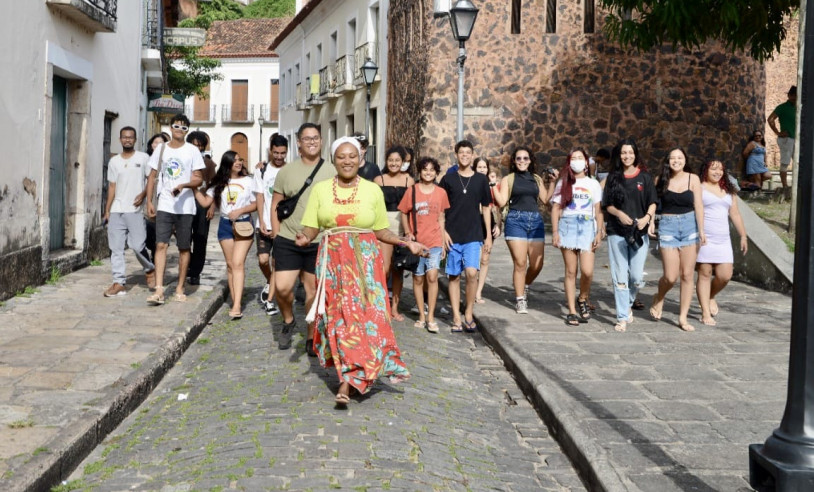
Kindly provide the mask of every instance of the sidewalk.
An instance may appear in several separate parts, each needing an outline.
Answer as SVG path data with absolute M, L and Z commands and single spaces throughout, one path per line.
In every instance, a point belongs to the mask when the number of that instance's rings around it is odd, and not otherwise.
M 7 492 L 47 490 L 69 472 L 113 429 L 139 405 L 221 306 L 225 296 L 226 284 L 222 277 L 226 266 L 216 238 L 216 227 L 211 227 L 206 264 L 201 286 L 187 286 L 188 301 L 181 303 L 170 300 L 177 278 L 177 249 L 171 244 L 165 283 L 169 294 L 165 306 L 149 307 L 145 301 L 149 294 L 144 277 L 131 251 L 127 253 L 128 295 L 106 299 L 102 293 L 112 281 L 109 260 L 65 275 L 53 284 L 37 287 L 37 292 L 7 300 L 0 308 L 0 489 Z
M 591 299 L 598 307 L 589 323 L 572 328 L 564 323 L 563 261 L 559 251 L 547 244 L 544 270 L 531 288 L 528 316 L 515 314 L 511 280 L 512 264 L 504 239 L 496 240 L 489 271 L 484 305 L 476 305 L 475 314 L 483 334 L 505 362 L 592 490 L 693 491 L 748 491 L 748 444 L 763 443 L 780 422 L 786 397 L 791 305 L 790 297 L 733 282 L 719 296 L 720 313 L 715 328 L 700 324 L 700 308 L 694 302 L 689 319 L 697 331 L 685 333 L 678 328 L 678 285 L 668 294 L 661 322 L 652 321 L 647 311 L 634 311 L 636 318 L 625 333 L 614 332 L 614 304 L 606 244 L 598 251 Z M 639 298 L 649 307 L 662 267 L 658 258 L 651 255 L 646 262 L 646 285 Z

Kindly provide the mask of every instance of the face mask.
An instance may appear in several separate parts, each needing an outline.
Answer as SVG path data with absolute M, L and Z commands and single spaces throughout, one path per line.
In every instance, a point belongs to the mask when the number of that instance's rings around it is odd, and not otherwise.
M 407 161 L 405 162 L 404 162 L 400 170 L 402 171 L 400 172 L 405 172 L 409 170 L 411 162 Z
M 573 172 L 578 173 L 580 173 L 584 171 L 586 167 L 586 161 L 584 160 L 571 160 L 570 162 L 570 166 Z

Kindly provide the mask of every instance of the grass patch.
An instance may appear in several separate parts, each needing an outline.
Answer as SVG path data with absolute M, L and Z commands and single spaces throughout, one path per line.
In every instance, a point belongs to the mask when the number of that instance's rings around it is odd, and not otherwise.
M 208 338 L 199 338 L 197 342 L 198 343 L 204 345 L 205 345 L 211 342 L 210 341 Z
M 142 364 L 139 362 L 135 362 L 130 364 L 130 367 L 134 369 L 138 369 L 140 368 Z
M 40 446 L 42 447 L 38 447 L 32 452 L 32 456 L 37 456 L 40 454 L 49 452 L 48 448 L 46 447 L 44 447 Z
M 749 197 L 746 202 L 753 211 L 783 240 L 790 252 L 794 252 L 795 235 L 789 232 L 789 221 L 791 206 L 789 199 L 781 203 L 771 195 L 761 195 L 759 196 Z
M 18 429 L 32 427 L 35 425 L 32 419 L 23 419 L 21 420 L 17 420 L 7 424 L 9 428 L 14 429 Z
M 72 491 L 86 488 L 86 485 L 83 480 L 79 479 L 80 480 L 74 480 L 51 488 L 50 491 L 53 492 L 70 492 Z
M 62 277 L 62 272 L 56 265 L 52 265 L 50 270 L 49 277 L 45 282 L 49 285 L 56 285 Z
M 27 286 L 24 290 L 16 292 L 16 296 L 18 297 L 29 298 L 33 295 L 39 292 L 39 290 L 32 286 Z
M 89 266 L 102 266 L 103 262 L 99 259 L 92 259 L 89 264 L 91 265 Z

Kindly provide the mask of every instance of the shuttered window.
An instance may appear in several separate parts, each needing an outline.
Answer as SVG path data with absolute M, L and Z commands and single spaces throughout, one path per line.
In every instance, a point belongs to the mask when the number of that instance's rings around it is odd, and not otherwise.
M 194 97 L 193 117 L 193 121 L 210 121 L 210 100 L 209 96 L 210 92 L 210 85 L 208 84 L 202 91 L 207 95 L 203 98 L 197 95 Z
M 275 122 L 279 121 L 279 107 L 280 103 L 279 98 L 279 93 L 280 85 L 278 79 L 272 79 L 270 89 L 270 99 L 269 120 Z
M 232 121 L 248 121 L 248 80 L 232 80 L 232 102 L 231 117 Z

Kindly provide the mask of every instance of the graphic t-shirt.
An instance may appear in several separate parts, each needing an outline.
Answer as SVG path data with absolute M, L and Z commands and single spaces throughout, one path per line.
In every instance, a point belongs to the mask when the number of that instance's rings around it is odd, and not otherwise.
M 335 203 L 333 188 L 334 179 L 330 178 L 311 185 L 312 190 L 308 199 L 302 220 L 300 225 L 321 229 L 326 229 L 341 226 L 351 226 L 375 231 L 387 228 L 389 224 L 384 203 L 383 195 L 379 186 L 365 179 L 360 179 L 355 198 L 350 204 Z M 338 200 L 347 200 L 353 195 L 353 188 L 343 188 L 337 185 L 336 192 Z
M 256 201 L 254 193 L 254 179 L 250 176 L 245 176 L 235 179 L 231 179 L 221 192 L 220 203 L 220 216 L 223 218 L 228 218 L 228 214 L 234 210 L 245 207 Z M 206 195 L 214 198 L 215 194 L 215 187 L 207 189 Z
M 450 206 L 446 192 L 440 186 L 434 186 L 431 193 L 425 195 L 420 186 L 416 185 L 416 202 L 415 206 L 417 234 L 416 241 L 429 248 L 443 246 L 443 235 L 438 221 L 439 215 L 445 212 Z M 413 196 L 412 188 L 408 188 L 398 207 L 401 212 L 407 216 L 412 230 L 413 224 L 411 214 L 413 210 Z
M 292 241 L 296 240 L 296 234 L 301 228 L 302 219 L 312 190 L 316 183 L 331 178 L 336 175 L 336 169 L 330 162 L 325 161 L 319 170 L 310 186 L 302 194 L 292 215 L 285 219 L 280 226 L 279 235 Z M 301 158 L 285 165 L 277 175 L 273 188 L 273 192 L 282 194 L 286 199 L 297 194 L 316 165 L 305 165 Z
M 271 217 L 270 213 L 272 204 L 272 196 L 274 184 L 277 176 L 282 167 L 276 167 L 267 162 L 263 171 L 256 169 L 254 173 L 254 192 L 259 194 L 262 193 L 264 198 L 264 210 L 258 210 L 258 218 L 256 221 L 256 228 L 260 228 L 259 214 L 262 214 L 265 225 L 269 230 L 271 227 Z
M 458 172 L 445 174 L 438 185 L 446 191 L 450 205 L 449 209 L 446 214 L 445 223 L 446 231 L 450 236 L 453 242 L 457 244 L 463 244 L 471 242 L 479 242 L 485 239 L 483 228 L 480 224 L 483 220 L 481 207 L 488 207 L 492 199 L 490 188 L 488 184 L 488 179 L 485 175 L 476 172 L 470 177 L 462 177 Z
M 630 176 L 624 176 L 624 202 L 618 205 L 609 203 L 610 197 L 609 193 L 603 193 L 603 206 L 606 207 L 612 205 L 626 213 L 630 218 L 635 219 L 643 217 L 646 213 L 649 205 L 657 202 L 657 194 L 652 177 L 648 172 L 643 171 L 639 168 L 636 173 Z M 606 230 L 608 235 L 625 235 L 626 226 L 623 226 L 617 217 L 609 213 L 605 214 L 607 222 Z
M 599 183 L 594 179 L 587 177 L 583 177 L 576 180 L 572 187 L 572 199 L 570 203 L 562 209 L 562 216 L 586 216 L 593 218 L 596 203 L 601 203 L 602 197 L 602 189 Z M 562 205 L 562 198 L 561 194 L 563 181 L 559 180 L 556 185 L 551 202 Z
M 147 164 L 150 157 L 145 153 L 136 151 L 127 160 L 120 155 L 113 156 L 108 163 L 108 182 L 116 184 L 115 196 L 110 209 L 110 213 L 140 213 L 143 206 L 134 206 L 133 203 L 137 195 L 143 192 L 150 169 Z
M 190 143 L 185 143 L 179 148 L 173 148 L 167 144 L 162 144 L 164 149 L 162 158 L 163 162 L 159 163 L 159 157 L 162 153 L 161 146 L 155 149 L 149 161 L 150 168 L 157 171 L 157 188 L 159 196 L 157 210 L 174 214 L 185 214 L 194 215 L 196 210 L 194 194 L 191 188 L 184 188 L 177 197 L 172 195 L 172 191 L 177 185 L 187 183 L 191 180 L 193 171 L 205 169 L 205 165 L 199 149 Z
M 787 101 L 775 107 L 774 112 L 778 117 L 780 124 L 780 130 L 787 132 L 789 138 L 795 138 L 796 124 L 796 109 L 795 105 Z

